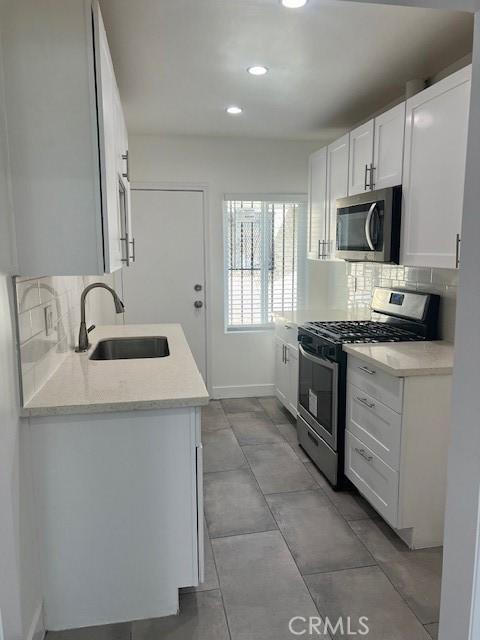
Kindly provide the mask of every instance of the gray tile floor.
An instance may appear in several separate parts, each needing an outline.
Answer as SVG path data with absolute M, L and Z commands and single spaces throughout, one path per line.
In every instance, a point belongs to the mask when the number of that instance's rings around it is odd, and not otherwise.
M 288 629 L 288 621 L 295 616 L 329 619 L 334 622 L 341 616 L 356 628 L 360 616 L 368 616 L 370 631 L 367 640 L 429 640 L 437 637 L 438 626 L 442 557 L 441 548 L 411 552 L 358 494 L 334 492 L 297 444 L 294 423 L 275 398 L 211 401 L 203 412 L 206 539 L 206 580 L 200 587 L 181 590 L 179 615 L 161 619 L 48 634 L 51 640 L 290 640 L 295 637 Z M 342 633 L 340 627 L 329 636 L 306 633 L 303 638 L 348 638 L 346 623 Z

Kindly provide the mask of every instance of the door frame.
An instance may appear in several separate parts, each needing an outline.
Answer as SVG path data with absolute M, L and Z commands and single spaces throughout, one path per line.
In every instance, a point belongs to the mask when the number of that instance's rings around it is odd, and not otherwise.
M 149 181 L 132 181 L 131 186 L 131 191 L 151 191 L 174 192 L 197 192 L 202 194 L 202 205 L 204 256 L 204 277 L 205 279 L 204 288 L 205 332 L 205 363 L 206 368 L 205 377 L 205 383 L 210 396 L 211 394 L 211 365 L 212 363 L 210 345 L 212 344 L 210 327 L 212 326 L 211 317 L 211 309 L 210 270 L 211 266 L 210 253 L 210 241 L 208 231 L 210 227 L 209 190 L 208 185 L 204 183 Z M 134 213 L 132 210 L 133 220 L 133 235 L 135 232 Z M 123 275 L 122 277 L 122 294 L 123 292 Z

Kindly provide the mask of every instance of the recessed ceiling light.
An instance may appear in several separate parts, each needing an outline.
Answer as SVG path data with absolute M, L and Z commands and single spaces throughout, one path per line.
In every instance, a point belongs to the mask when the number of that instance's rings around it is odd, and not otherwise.
M 256 76 L 260 76 L 264 75 L 268 72 L 268 68 L 262 65 L 256 65 L 249 67 L 247 70 L 249 74 Z
M 243 109 L 242 108 L 238 106 L 233 105 L 226 108 L 226 112 L 231 115 L 238 115 L 242 113 L 243 111 Z
M 308 1 L 309 0 L 281 0 L 281 2 L 284 7 L 291 8 L 300 8 L 306 5 Z

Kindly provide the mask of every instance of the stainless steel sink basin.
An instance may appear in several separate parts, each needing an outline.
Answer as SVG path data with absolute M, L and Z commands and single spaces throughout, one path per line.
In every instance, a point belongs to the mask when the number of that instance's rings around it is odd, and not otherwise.
M 148 336 L 146 337 L 136 337 L 112 338 L 99 341 L 90 357 L 91 360 L 106 360 L 158 358 L 170 356 L 169 346 L 167 338 L 163 336 L 155 337 Z

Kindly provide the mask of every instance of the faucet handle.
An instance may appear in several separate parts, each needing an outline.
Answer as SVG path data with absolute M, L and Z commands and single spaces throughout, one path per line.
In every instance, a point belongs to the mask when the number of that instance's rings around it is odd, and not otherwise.
M 96 328 L 96 325 L 92 324 L 87 330 L 87 333 L 89 333 Z

